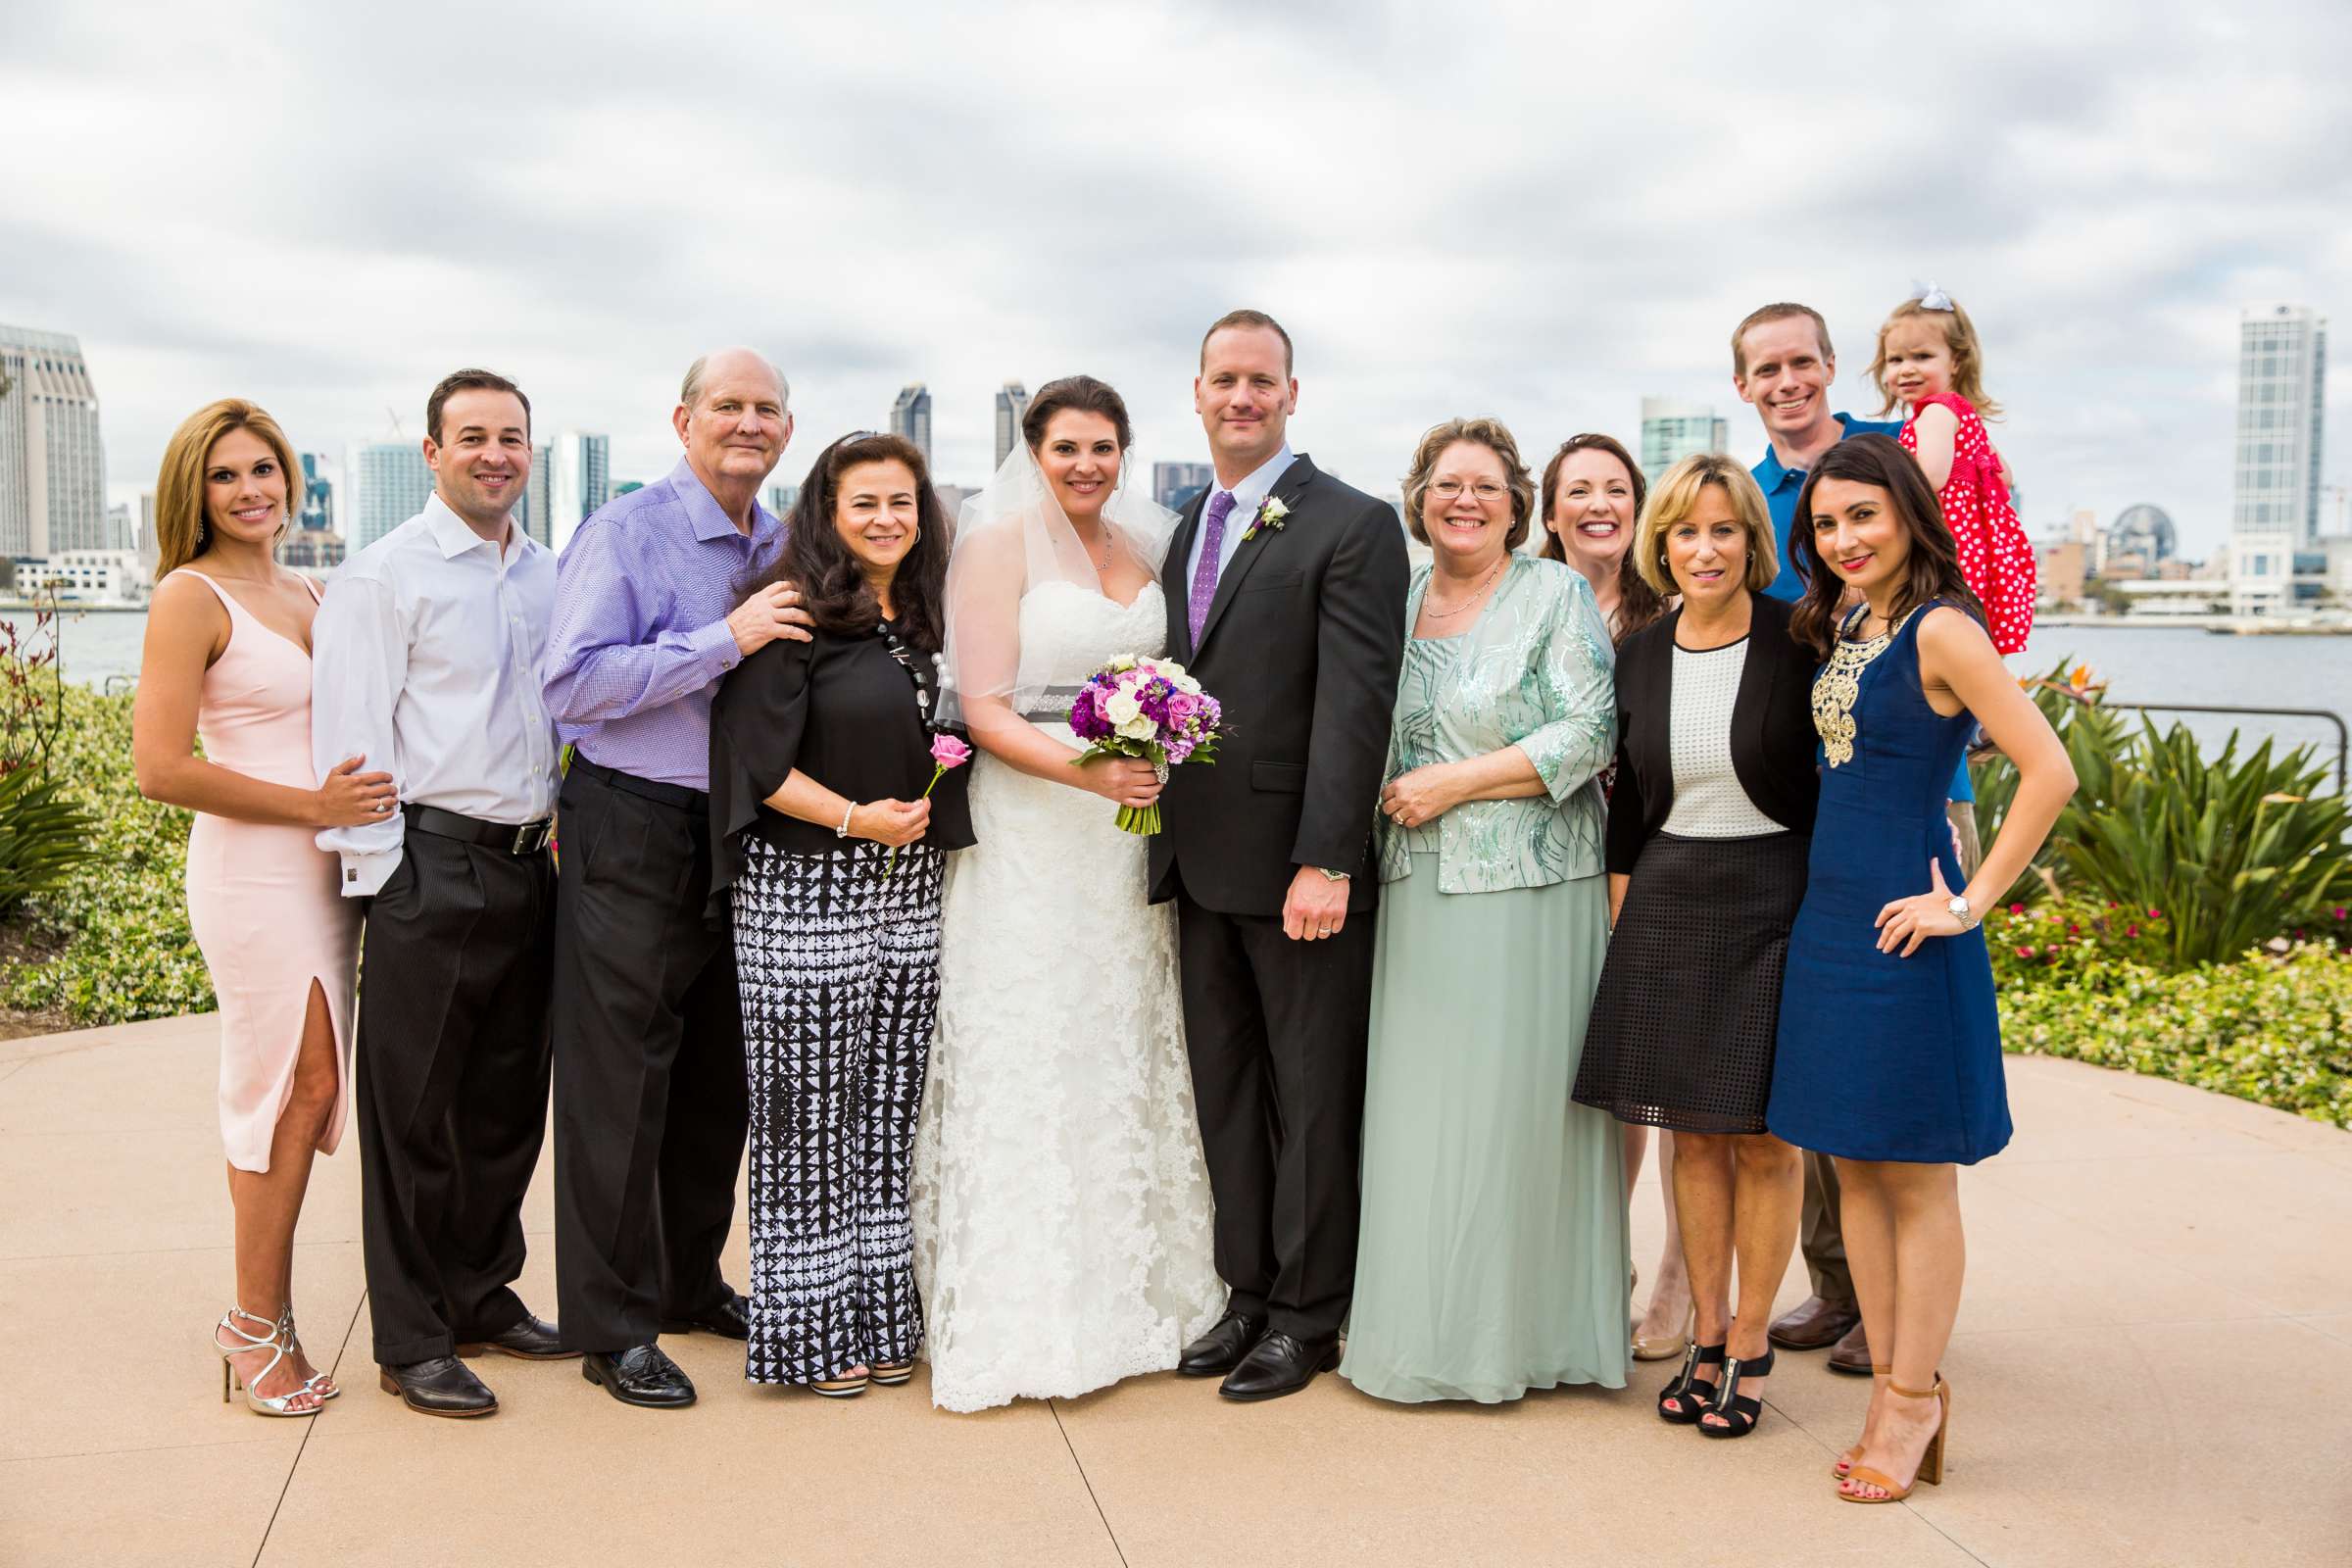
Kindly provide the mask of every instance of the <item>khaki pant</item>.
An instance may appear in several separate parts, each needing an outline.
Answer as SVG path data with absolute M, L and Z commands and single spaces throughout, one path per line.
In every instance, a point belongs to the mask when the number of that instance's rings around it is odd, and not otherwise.
M 1815 1297 L 1832 1301 L 1852 1303 L 1855 1296 L 1840 1230 L 1840 1193 L 1834 1158 L 1808 1150 L 1803 1158 L 1805 1176 L 1800 1227 L 1800 1246 Z M 1947 801 L 1947 811 L 1963 875 L 1972 878 L 1981 864 L 1983 853 L 1972 802 Z

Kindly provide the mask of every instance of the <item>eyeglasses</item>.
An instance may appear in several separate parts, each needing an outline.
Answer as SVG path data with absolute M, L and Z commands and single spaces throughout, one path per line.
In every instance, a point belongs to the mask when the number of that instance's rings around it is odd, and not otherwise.
M 1492 504 L 1502 500 L 1509 494 L 1507 486 L 1492 481 L 1480 481 L 1467 486 L 1457 480 L 1445 479 L 1432 482 L 1427 489 L 1427 495 L 1442 502 L 1449 503 L 1460 498 L 1466 490 L 1481 504 Z

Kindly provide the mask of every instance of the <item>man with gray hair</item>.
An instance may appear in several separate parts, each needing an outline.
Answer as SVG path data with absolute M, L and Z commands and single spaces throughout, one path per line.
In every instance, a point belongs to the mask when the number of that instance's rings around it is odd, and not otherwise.
M 626 1404 L 678 1407 L 695 1400 L 693 1383 L 654 1343 L 663 1329 L 746 1337 L 745 1304 L 718 1272 L 747 1128 L 747 1089 L 731 933 L 706 917 L 710 863 L 707 794 L 710 710 L 715 682 L 755 651 L 779 637 L 806 639 L 808 618 L 789 585 L 759 585 L 781 554 L 782 524 L 757 499 L 793 430 L 784 378 L 763 356 L 738 348 L 701 357 L 688 368 L 673 418 L 685 455 L 665 478 L 614 500 L 581 524 L 561 559 L 544 673 L 546 707 L 574 753 L 559 798 L 560 871 L 556 914 L 553 1026 L 559 1303 L 565 1344 L 584 1352 L 584 1375 Z

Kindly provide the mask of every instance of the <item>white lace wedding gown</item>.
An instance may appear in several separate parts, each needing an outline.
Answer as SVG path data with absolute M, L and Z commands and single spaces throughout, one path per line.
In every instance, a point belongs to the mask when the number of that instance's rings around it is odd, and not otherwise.
M 1212 1264 L 1211 1206 L 1183 1035 L 1172 906 L 1147 905 L 1146 839 L 1115 827 L 1115 807 L 1096 795 L 1023 774 L 981 752 L 967 786 L 977 845 L 951 857 L 944 906 L 939 1025 L 914 1151 L 913 1228 L 934 1404 L 972 1411 L 1026 1397 L 1070 1396 L 1175 1364 L 1183 1345 L 1214 1323 L 1226 1295 Z M 1074 687 L 1114 656 L 1164 648 L 1164 597 L 1154 581 L 1129 607 L 1072 584 L 1049 583 L 1029 591 L 1020 606 L 1021 666 L 1055 687 Z

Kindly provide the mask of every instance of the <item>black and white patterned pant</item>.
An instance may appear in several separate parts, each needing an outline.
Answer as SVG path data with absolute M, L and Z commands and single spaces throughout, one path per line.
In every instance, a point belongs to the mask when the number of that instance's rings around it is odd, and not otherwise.
M 910 1362 L 922 1343 L 921 1312 L 912 1271 L 909 1200 L 911 1154 L 937 1006 L 944 855 L 920 844 L 900 850 L 895 873 L 884 872 L 889 849 L 862 841 L 829 855 L 790 855 L 747 837 L 745 870 L 731 893 L 750 1096 L 750 1232 L 753 1291 L 746 1375 L 753 1382 L 794 1384 L 836 1378 L 853 1366 Z

